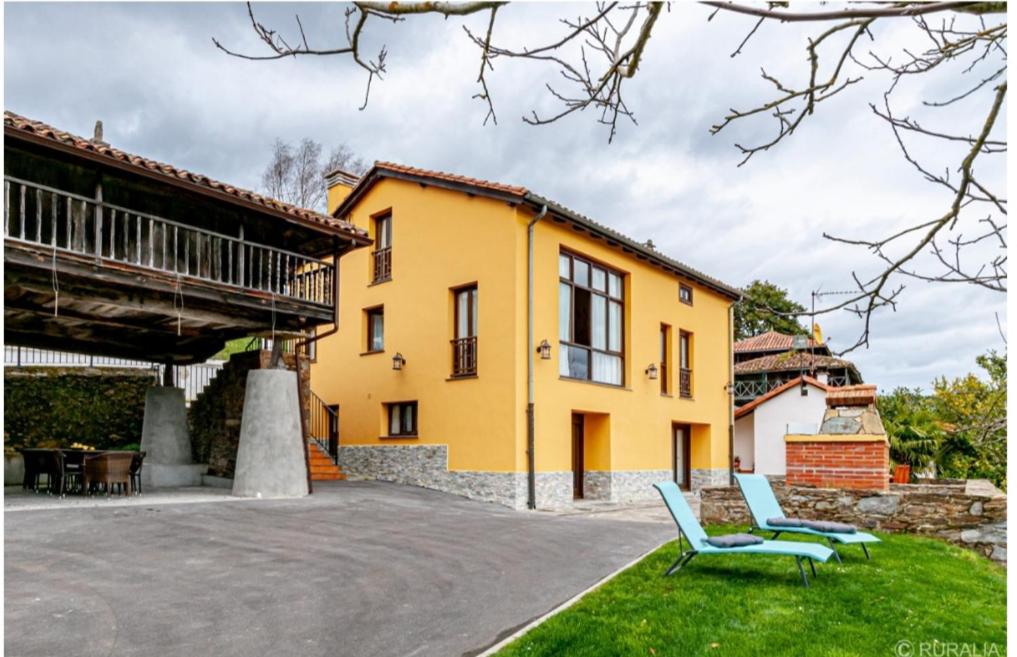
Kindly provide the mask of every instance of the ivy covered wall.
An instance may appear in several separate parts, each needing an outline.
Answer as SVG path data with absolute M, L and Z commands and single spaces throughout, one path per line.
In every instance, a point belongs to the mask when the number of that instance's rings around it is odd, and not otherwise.
M 148 370 L 35 367 L 4 368 L 4 436 L 6 448 L 29 447 L 63 447 L 78 442 L 101 448 L 117 448 L 139 443 L 141 439 L 146 389 L 157 383 L 154 374 Z

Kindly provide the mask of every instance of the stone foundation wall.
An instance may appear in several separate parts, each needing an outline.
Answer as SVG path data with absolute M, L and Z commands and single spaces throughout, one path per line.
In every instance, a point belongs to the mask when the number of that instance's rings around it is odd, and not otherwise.
M 691 491 L 698 491 L 706 487 L 723 486 L 727 486 L 730 482 L 730 471 L 726 468 L 715 468 L 711 469 L 691 469 Z
M 339 446 L 339 465 L 349 480 L 379 480 L 424 487 L 483 501 L 495 502 L 517 509 L 526 509 L 528 493 L 526 473 L 470 471 L 448 471 L 448 445 L 398 445 L 384 446 L 363 445 L 359 446 Z M 538 472 L 536 476 L 536 502 L 538 508 L 559 508 L 572 505 L 572 472 Z
M 188 416 L 194 463 L 209 463 L 209 475 L 233 478 L 246 388 L 247 375 L 250 370 L 267 368 L 270 363 L 271 351 L 261 350 L 234 354 L 213 380 L 190 406 Z M 309 423 L 310 369 L 308 360 L 304 357 L 301 361 L 301 369 L 298 374 L 304 402 L 303 413 L 306 427 Z M 285 353 L 282 359 L 287 368 L 292 370 L 296 364 L 293 354 Z
M 770 483 L 787 516 L 845 522 L 864 528 L 892 532 L 897 531 L 937 537 L 958 545 L 973 549 L 997 562 L 1006 563 L 1006 496 L 985 480 L 961 481 L 911 485 L 892 485 L 888 491 L 868 491 L 788 486 L 783 480 L 775 479 Z M 750 521 L 750 515 L 739 490 L 737 486 L 706 488 L 701 491 L 702 519 L 704 523 L 747 525 Z
M 638 471 L 588 471 L 584 473 L 584 499 L 601 500 L 621 503 L 656 499 L 658 495 L 652 484 L 657 482 L 671 480 L 673 473 L 669 470 L 642 470 Z

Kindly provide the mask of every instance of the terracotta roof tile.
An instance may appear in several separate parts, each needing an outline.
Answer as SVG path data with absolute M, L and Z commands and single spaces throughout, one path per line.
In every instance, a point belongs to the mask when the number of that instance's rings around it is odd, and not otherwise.
M 469 186 L 501 192 L 523 197 L 527 194 L 528 190 L 524 187 L 504 184 L 460 175 L 408 166 L 390 162 L 379 161 L 375 163 L 375 168 L 416 176 L 426 177 Z
M 811 369 L 813 366 L 818 369 L 827 369 L 843 367 L 855 369 L 854 364 L 849 361 L 831 356 L 819 355 L 812 356 L 810 352 L 787 352 L 766 355 L 739 363 L 736 363 L 734 369 L 736 374 L 748 374 L 762 372 L 805 370 Z
M 203 175 L 117 149 L 103 142 L 96 142 L 53 127 L 43 122 L 27 118 L 9 111 L 4 111 L 4 130 L 36 136 L 86 152 L 96 154 L 143 169 L 155 172 L 262 206 L 268 209 L 288 215 L 309 224 L 315 224 L 333 231 L 366 240 L 366 232 L 343 220 L 303 208 L 213 179 Z
M 734 342 L 734 351 L 738 353 L 776 351 L 786 351 L 792 348 L 793 336 L 773 331 L 765 333 Z M 820 345 L 811 338 L 809 338 L 809 347 Z
M 858 385 L 846 386 L 833 388 L 827 397 L 826 402 L 828 407 L 844 406 L 867 406 L 876 403 L 876 386 L 872 384 L 860 384 Z

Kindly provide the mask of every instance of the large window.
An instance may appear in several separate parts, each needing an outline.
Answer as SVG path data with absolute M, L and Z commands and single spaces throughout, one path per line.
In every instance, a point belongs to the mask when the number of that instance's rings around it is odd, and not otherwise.
M 621 274 L 571 254 L 562 252 L 559 259 L 559 315 L 560 375 L 567 377 L 617 385 L 623 385 L 623 280 Z
M 418 406 L 416 401 L 387 404 L 388 432 L 388 436 L 393 437 L 412 437 L 417 435 L 417 410 Z
M 370 353 L 384 351 L 384 312 L 382 307 L 377 307 L 365 310 L 366 315 L 367 337 L 366 351 Z
M 375 218 L 375 243 L 376 249 L 373 253 L 373 283 L 383 282 L 391 279 L 392 219 L 390 213 Z
M 454 337 L 452 343 L 452 377 L 476 375 L 477 370 L 477 336 L 478 314 L 478 294 L 476 284 L 453 290 L 454 308 Z

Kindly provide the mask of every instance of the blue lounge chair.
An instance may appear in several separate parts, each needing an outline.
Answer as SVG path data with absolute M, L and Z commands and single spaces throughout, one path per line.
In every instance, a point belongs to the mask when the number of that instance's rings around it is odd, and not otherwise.
M 753 524 L 750 533 L 756 529 L 775 532 L 771 538 L 775 539 L 782 533 L 794 533 L 808 535 L 826 539 L 834 551 L 835 558 L 840 562 L 840 556 L 836 550 L 836 544 L 860 544 L 867 559 L 871 558 L 865 544 L 880 542 L 879 538 L 864 532 L 855 532 L 851 533 L 822 531 L 804 526 L 772 525 L 769 521 L 778 518 L 782 519 L 786 517 L 766 477 L 758 474 L 736 474 L 735 478 L 752 516 Z
M 723 554 L 758 554 L 794 557 L 804 586 L 810 586 L 803 564 L 803 560 L 808 561 L 813 577 L 817 576 L 814 561 L 825 562 L 834 554 L 832 550 L 824 546 L 811 543 L 765 540 L 761 543 L 734 547 L 717 547 L 707 542 L 708 536 L 698 521 L 677 485 L 672 481 L 653 484 L 661 495 L 679 530 L 679 542 L 680 556 L 666 572 L 665 576 L 675 573 L 688 563 L 698 554 L 710 555 Z M 686 551 L 681 543 L 683 535 L 691 548 Z

